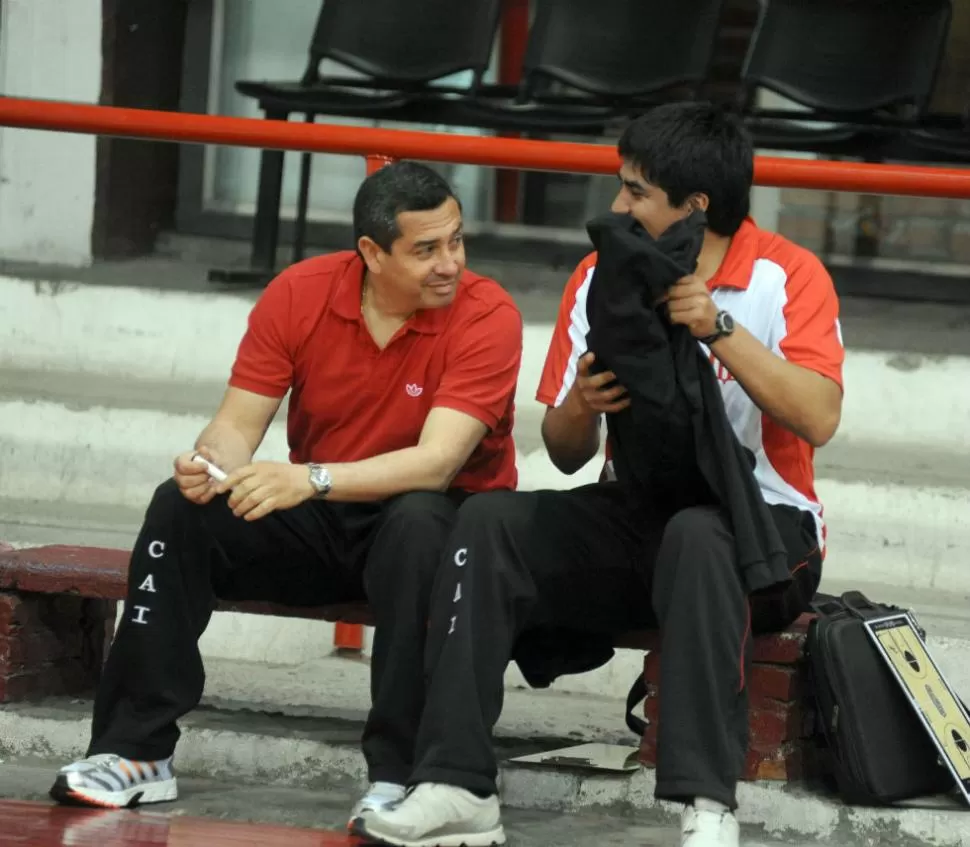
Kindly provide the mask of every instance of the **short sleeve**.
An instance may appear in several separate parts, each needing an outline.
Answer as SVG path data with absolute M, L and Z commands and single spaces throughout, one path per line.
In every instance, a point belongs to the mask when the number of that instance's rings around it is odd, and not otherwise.
M 269 397 L 283 397 L 291 386 L 294 372 L 292 350 L 292 341 L 290 337 L 292 291 L 289 273 L 284 271 L 268 285 L 250 312 L 247 329 L 239 345 L 229 381 L 231 386 Z
M 586 337 L 589 327 L 586 305 L 587 294 L 595 267 L 596 255 L 591 253 L 577 267 L 567 282 L 560 304 L 557 319 L 536 394 L 537 401 L 552 408 L 561 404 L 576 378 L 578 360 L 586 350 Z
M 839 317 L 839 303 L 832 279 L 820 261 L 814 256 L 791 270 L 785 286 L 786 301 L 783 307 L 783 329 L 774 349 L 790 362 L 820 373 L 843 387 L 844 350 Z
M 431 406 L 451 408 L 465 413 L 481 421 L 492 430 L 506 413 L 515 394 L 522 354 L 522 318 L 515 305 L 509 302 L 501 304 L 460 327 L 451 344 L 442 377 Z

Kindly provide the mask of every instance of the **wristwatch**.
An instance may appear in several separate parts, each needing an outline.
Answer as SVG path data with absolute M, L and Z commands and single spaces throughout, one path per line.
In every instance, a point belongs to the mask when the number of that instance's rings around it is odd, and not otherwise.
M 325 498 L 332 488 L 332 479 L 330 473 L 326 468 L 319 464 L 308 463 L 309 475 L 309 481 L 314 490 L 314 499 L 321 499 Z
M 720 339 L 731 335 L 735 328 L 735 323 L 733 317 L 726 310 L 722 310 L 717 313 L 715 321 L 715 332 L 709 336 L 699 339 L 704 344 L 709 346 Z

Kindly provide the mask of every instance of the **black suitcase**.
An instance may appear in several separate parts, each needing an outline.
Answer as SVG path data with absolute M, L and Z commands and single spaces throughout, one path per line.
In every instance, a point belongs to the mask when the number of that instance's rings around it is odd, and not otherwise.
M 903 611 L 897 607 L 872 603 L 860 592 L 847 592 L 840 598 L 831 598 L 812 605 L 818 616 L 810 625 L 805 646 L 816 709 L 816 736 L 823 767 L 845 802 L 862 805 L 884 805 L 916 797 L 949 792 L 955 788 L 954 778 L 943 765 L 932 740 L 864 626 L 863 621 Z

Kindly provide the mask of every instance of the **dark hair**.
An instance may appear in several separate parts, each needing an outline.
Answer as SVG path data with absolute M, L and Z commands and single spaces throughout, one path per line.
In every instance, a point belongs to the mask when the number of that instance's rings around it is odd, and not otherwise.
M 398 161 L 385 166 L 365 178 L 358 189 L 353 206 L 354 247 L 366 235 L 388 253 L 393 243 L 400 235 L 397 217 L 403 212 L 435 210 L 451 197 L 460 203 L 452 188 L 444 178 L 428 166 L 410 161 Z
M 672 206 L 681 206 L 692 193 L 705 193 L 710 200 L 706 214 L 709 228 L 718 235 L 733 236 L 749 213 L 751 187 L 753 179 L 753 146 L 750 136 L 737 116 L 719 107 L 704 102 L 679 102 L 660 105 L 632 121 L 625 129 L 618 143 L 619 155 L 639 169 L 646 180 L 666 192 Z

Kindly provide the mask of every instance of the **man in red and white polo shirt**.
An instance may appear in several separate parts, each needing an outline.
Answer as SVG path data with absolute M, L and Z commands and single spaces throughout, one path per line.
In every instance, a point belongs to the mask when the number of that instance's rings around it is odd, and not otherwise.
M 713 276 L 683 286 L 682 294 L 705 299 L 699 285 L 706 287 L 713 307 L 730 315 L 736 328 L 741 327 L 766 350 L 826 378 L 840 389 L 843 352 L 837 317 L 838 304 L 829 275 L 817 257 L 781 236 L 759 229 L 751 218 L 745 216 Z M 824 546 L 822 508 L 814 489 L 814 447 L 828 439 L 805 429 L 800 436 L 759 404 L 734 372 L 745 370 L 744 348 L 736 352 L 741 362 L 733 359 L 726 338 L 713 350 L 705 346 L 720 383 L 727 414 L 739 439 L 756 457 L 755 475 L 767 503 L 791 505 L 814 515 L 819 543 Z M 550 409 L 558 408 L 567 400 L 579 377 L 589 373 L 585 337 L 589 328 L 585 305 L 596 262 L 595 252 L 581 262 L 567 282 L 536 398 Z M 589 378 L 595 387 L 613 379 L 604 375 Z M 635 204 L 638 199 L 635 185 L 623 188 Z M 608 442 L 606 476 L 613 476 Z M 605 392 L 605 399 L 619 399 L 621 391 Z M 567 459 L 562 471 L 571 472 L 573 463 Z M 603 411 L 622 407 L 622 403 L 603 406 Z M 740 329 L 733 343 L 741 345 Z
M 663 635 L 656 795 L 683 804 L 683 847 L 737 847 L 736 792 L 747 745 L 746 669 L 752 632 L 784 627 L 806 608 L 820 580 L 824 543 L 822 508 L 814 491 L 813 450 L 833 437 L 841 416 L 843 353 L 834 285 L 817 257 L 779 236 L 759 229 L 748 215 L 754 156 L 750 139 L 737 119 L 703 103 L 660 106 L 632 123 L 620 138 L 620 189 L 611 209 L 633 216 L 653 238 L 698 208 L 706 214 L 707 228 L 695 273 L 671 287 L 667 307 L 671 322 L 686 326 L 708 355 L 719 379 L 728 418 L 740 442 L 755 455 L 755 477 L 787 551 L 791 580 L 749 597 L 740 576 L 731 526 L 722 509 L 708 506 L 670 511 L 612 479 L 569 491 L 490 493 L 464 503 L 447 546 L 452 566 L 439 572 L 428 643 L 428 666 L 433 669 L 410 783 L 416 787 L 400 806 L 363 816 L 359 830 L 393 845 L 460 843 L 474 847 L 504 840 L 495 789 L 496 763 L 489 734 L 501 711 L 504 669 L 522 632 L 555 626 L 600 635 L 658 624 Z M 547 408 L 541 431 L 551 459 L 562 472 L 574 473 L 598 455 L 603 418 L 630 402 L 610 371 L 591 376 L 586 303 L 596 261 L 593 254 L 581 263 L 567 284 L 537 397 Z

